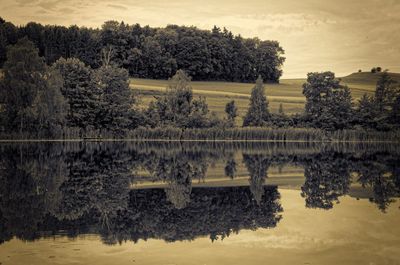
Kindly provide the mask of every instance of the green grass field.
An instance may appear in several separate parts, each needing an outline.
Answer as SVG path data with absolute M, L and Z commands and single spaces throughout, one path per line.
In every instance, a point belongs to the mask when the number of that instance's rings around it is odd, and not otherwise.
M 191 83 L 193 90 L 195 96 L 205 96 L 210 110 L 215 112 L 220 116 L 225 116 L 224 112 L 225 104 L 234 99 L 239 109 L 238 125 L 242 123 L 242 118 L 247 110 L 251 90 L 254 84 L 245 83 L 223 82 L 215 82 L 195 81 Z M 266 92 L 269 102 L 269 107 L 271 112 L 277 112 L 281 102 L 285 113 L 290 114 L 298 113 L 303 111 L 305 102 L 305 98 L 302 94 L 302 85 L 306 79 L 282 79 L 279 84 L 265 84 Z M 382 73 L 375 73 L 363 72 L 361 73 L 354 73 L 348 76 L 341 78 L 343 84 L 348 85 L 351 90 L 354 100 L 357 101 L 364 93 L 371 94 L 374 92 L 376 83 Z M 132 78 L 130 86 L 139 93 L 141 99 L 140 104 L 143 108 L 147 106 L 150 101 L 154 100 L 154 96 L 162 95 L 165 91 L 168 81 L 166 80 L 156 80 Z M 391 77 L 400 83 L 400 73 L 390 73 Z

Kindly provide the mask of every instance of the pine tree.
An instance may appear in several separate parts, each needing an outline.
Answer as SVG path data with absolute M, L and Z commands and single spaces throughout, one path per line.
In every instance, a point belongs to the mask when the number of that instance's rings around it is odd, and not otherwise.
M 266 125 L 270 118 L 270 114 L 268 110 L 268 101 L 266 97 L 265 92 L 263 81 L 260 75 L 259 76 L 253 89 L 251 94 L 249 108 L 244 118 L 243 126 L 262 126 Z
M 166 103 L 167 103 L 165 117 L 166 118 L 171 120 L 173 124 L 175 124 L 179 127 L 184 127 L 187 122 L 187 118 L 191 112 L 191 105 L 193 97 L 192 87 L 190 85 L 191 78 L 182 70 L 178 70 L 174 76 L 170 80 L 167 89 Z M 163 119 L 163 117 L 160 118 Z
M 234 158 L 232 156 L 226 163 L 224 170 L 225 171 L 225 175 L 231 178 L 232 180 L 236 176 L 237 168 L 237 164 Z
M 230 126 L 234 126 L 235 124 L 235 119 L 238 115 L 238 109 L 235 104 L 235 101 L 233 100 L 229 102 L 228 102 L 225 107 L 225 111 L 227 115 L 228 122 Z
M 280 103 L 278 112 L 280 115 L 284 115 L 283 105 L 284 104 Z
M 356 111 L 358 120 L 359 123 L 367 127 L 372 127 L 372 128 L 376 127 L 375 124 L 375 120 L 377 117 L 379 112 L 377 106 L 374 101 L 374 98 L 365 94 L 361 97 L 361 98 L 358 103 L 358 107 Z
M 393 124 L 397 126 L 400 126 L 400 95 L 397 95 L 395 99 L 392 104 L 392 109 L 390 115 L 390 119 Z
M 379 111 L 382 112 L 387 108 L 388 104 L 388 98 L 391 87 L 395 82 L 394 81 L 389 75 L 386 71 L 384 72 L 383 72 L 379 80 L 377 81 L 375 93 L 375 101 L 377 105 Z

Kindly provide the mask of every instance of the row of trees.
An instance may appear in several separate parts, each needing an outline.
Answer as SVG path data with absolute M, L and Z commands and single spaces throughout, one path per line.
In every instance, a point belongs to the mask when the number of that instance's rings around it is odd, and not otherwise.
M 112 49 L 112 59 L 118 66 L 127 69 L 131 76 L 158 79 L 166 79 L 172 76 L 178 69 L 182 69 L 195 80 L 220 80 L 250 82 L 254 81 L 259 74 L 266 80 L 273 82 L 278 82 L 282 72 L 281 68 L 285 60 L 283 56 L 284 51 L 277 41 L 263 41 L 257 38 L 243 38 L 239 35 L 235 36 L 228 30 L 215 27 L 211 30 L 202 30 L 192 27 L 170 25 L 164 28 L 152 28 L 148 26 L 143 27 L 138 24 L 130 25 L 113 21 L 105 22 L 100 29 L 95 29 L 73 26 L 68 27 L 43 25 L 31 22 L 24 26 L 18 27 L 0 18 L 0 68 L 6 60 L 6 46 L 15 44 L 19 38 L 26 37 L 32 41 L 38 47 L 40 56 L 44 57 L 47 64 L 52 64 L 60 58 L 77 58 L 89 66 L 95 69 L 103 65 L 99 55 L 102 49 Z
M 124 69 L 105 63 L 95 71 L 76 58 L 67 59 L 61 58 L 50 66 L 46 65 L 43 58 L 39 56 L 38 52 L 33 43 L 24 37 L 8 50 L 7 57 L 3 70 L 3 77 L 0 81 L 1 111 L 1 123 L 5 131 L 12 132 L 36 134 L 42 137 L 54 137 L 62 135 L 66 128 L 78 128 L 83 134 L 89 129 L 104 129 L 114 131 L 117 135 L 122 130 L 132 128 L 134 121 L 134 98 L 130 89 L 128 72 Z
M 96 69 L 92 69 L 77 58 L 59 59 L 50 66 L 46 64 L 44 58 L 39 56 L 38 50 L 30 40 L 23 38 L 9 48 L 3 70 L 3 76 L 0 80 L 0 118 L 2 129 L 9 133 L 18 133 L 25 136 L 36 135 L 40 137 L 66 137 L 66 133 L 72 129 L 79 132 L 80 136 L 93 132 L 97 135 L 103 131 L 111 132 L 113 136 L 122 136 L 125 132 L 141 126 L 147 127 L 204 128 L 216 127 L 221 129 L 235 126 L 238 109 L 232 100 L 225 105 L 226 118 L 221 118 L 209 110 L 205 97 L 194 98 L 190 84 L 191 78 L 181 69 L 170 80 L 166 94 L 155 98 L 145 110 L 139 110 L 137 106 L 138 98 L 134 96 L 129 86 L 129 72 L 112 61 L 113 49 L 104 49 L 101 54 L 102 66 Z M 364 95 L 354 107 L 349 87 L 341 84 L 332 72 L 308 73 L 307 81 L 303 86 L 303 93 L 306 98 L 305 113 L 289 116 L 285 114 L 281 105 L 278 113 L 269 113 L 263 78 L 259 76 L 251 93 L 248 110 L 243 120 L 243 126 L 264 127 L 310 127 L 333 131 L 352 128 L 371 128 L 379 130 L 389 130 L 398 128 L 400 124 L 400 89 L 387 72 L 383 73 L 377 84 L 374 96 Z
M 249 108 L 243 122 L 243 126 L 270 126 L 283 127 L 287 126 L 320 128 L 326 130 L 337 130 L 355 128 L 370 128 L 380 130 L 390 130 L 400 127 L 400 87 L 390 76 L 386 71 L 382 75 L 377 83 L 375 92 L 373 96 L 365 94 L 358 102 L 358 104 L 354 104 L 350 90 L 346 85 L 342 85 L 339 78 L 338 80 L 333 72 L 318 72 L 307 74 L 307 82 L 303 84 L 303 94 L 306 98 L 305 110 L 304 113 L 289 116 L 285 115 L 281 104 L 277 115 L 269 112 L 268 107 L 268 101 L 265 94 L 265 90 L 261 76 L 257 79 L 256 84 L 252 91 L 250 101 Z

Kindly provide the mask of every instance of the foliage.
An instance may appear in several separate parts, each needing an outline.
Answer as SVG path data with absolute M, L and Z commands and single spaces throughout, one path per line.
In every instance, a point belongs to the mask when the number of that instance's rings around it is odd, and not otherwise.
M 63 235 L 73 238 L 80 234 L 99 234 L 105 244 L 116 244 L 127 240 L 135 242 L 139 240 L 160 239 L 170 242 L 208 236 L 212 240 L 223 239 L 244 229 L 273 228 L 278 224 L 284 213 L 279 200 L 281 195 L 276 185 L 268 185 L 268 169 L 272 166 L 290 165 L 304 168 L 305 181 L 300 191 L 307 207 L 330 210 L 346 195 L 354 196 L 367 195 L 372 203 L 383 212 L 399 198 L 400 186 L 399 149 L 392 145 L 386 147 L 380 144 L 366 150 L 364 145 L 306 144 L 302 147 L 273 143 L 252 145 L 248 143 L 234 144 L 153 143 L 101 142 L 59 142 L 55 143 L 34 143 L 4 144 L 0 146 L 0 231 L 0 244 L 11 239 L 33 240 L 45 237 L 52 237 L 62 231 Z M 194 182 L 205 180 L 207 169 L 211 161 L 223 167 L 222 161 L 230 161 L 230 168 L 246 166 L 249 176 L 249 186 L 229 187 L 194 187 Z M 142 188 L 131 184 L 140 183 L 144 180 L 163 182 L 164 186 Z M 359 184 L 357 190 L 365 189 L 366 193 L 356 193 L 351 190 L 352 181 Z M 243 154 L 243 163 L 234 163 L 233 154 Z M 237 168 L 242 173 L 243 168 Z
M 54 70 L 50 70 L 45 77 L 46 81 L 43 89 L 39 91 L 31 108 L 36 124 L 36 129 L 39 136 L 47 138 L 54 138 L 62 136 L 66 123 L 66 115 L 68 112 L 68 105 L 61 92 L 63 80 L 60 74 Z
M 61 136 L 64 125 L 66 109 L 65 101 L 60 91 L 62 80 L 60 76 L 57 72 L 49 70 L 45 64 L 43 58 L 39 57 L 38 52 L 33 43 L 26 38 L 18 41 L 16 45 L 10 47 L 7 53 L 7 60 L 4 65 L 4 77 L 0 82 L 0 93 L 3 99 L 2 103 L 4 108 L 3 119 L 3 123 L 7 130 L 14 133 L 18 132 L 21 134 L 28 131 L 32 135 L 47 137 Z
M 228 102 L 225 107 L 225 111 L 227 115 L 227 119 L 230 126 L 233 127 L 235 124 L 235 119 L 238 115 L 238 109 L 235 104 L 235 101 L 233 100 L 229 102 Z
M 270 118 L 270 114 L 268 110 L 268 101 L 265 94 L 265 90 L 262 78 L 259 76 L 253 89 L 251 95 L 250 99 L 249 108 L 244 118 L 243 125 L 244 127 L 249 126 L 265 126 Z
M 306 179 L 304 184 L 301 188 L 301 195 L 305 198 L 306 206 L 312 208 L 331 209 L 334 202 L 339 203 L 339 197 L 347 194 L 351 182 L 349 166 L 346 158 L 339 157 L 335 157 L 335 155 L 328 153 L 322 153 L 317 156 L 310 159 L 305 165 L 304 175 Z M 331 159 L 332 155 L 335 159 Z
M 96 125 L 101 128 L 116 132 L 116 134 L 120 134 L 125 129 L 136 127 L 130 123 L 132 123 L 131 117 L 134 111 L 132 108 L 135 102 L 132 92 L 129 86 L 129 78 L 128 73 L 125 69 L 116 67 L 111 65 L 104 65 L 95 71 L 94 76 L 97 86 L 100 91 L 100 110 L 98 113 Z
M 309 73 L 307 76 L 307 83 L 303 84 L 303 93 L 306 98 L 305 113 L 306 117 L 310 120 L 313 126 L 329 130 L 345 129 L 348 128 L 352 121 L 352 101 L 350 91 L 347 86 L 340 85 L 340 80 L 336 80 L 334 73 L 330 72 L 323 72 L 321 73 Z
M 400 88 L 397 84 L 389 75 L 385 70 L 381 75 L 377 82 L 375 92 L 373 97 L 371 96 L 364 95 L 359 101 L 357 112 L 358 116 L 358 123 L 365 127 L 386 131 L 395 128 L 399 128 L 398 114 L 400 93 Z
M 262 200 L 264 193 L 264 185 L 267 177 L 267 172 L 270 165 L 270 162 L 267 156 L 259 155 L 258 154 L 254 155 L 243 154 L 243 160 L 250 175 L 249 183 L 251 192 L 255 201 L 259 204 Z
M 18 41 L 18 43 L 10 48 L 7 53 L 7 60 L 4 65 L 4 77 L 1 81 L 1 95 L 3 98 L 4 110 L 7 118 L 6 123 L 7 128 L 11 131 L 17 131 L 21 132 L 32 129 L 33 124 L 31 109 L 30 109 L 42 84 L 46 68 L 43 58 L 39 57 L 38 52 L 33 43 L 26 38 Z
M 60 72 L 64 82 L 61 92 L 66 99 L 69 105 L 69 111 L 67 115 L 68 126 L 81 128 L 85 131 L 90 126 L 98 128 L 96 116 L 98 115 L 101 90 L 96 85 L 93 76 L 93 72 L 91 68 L 87 67 L 84 63 L 77 59 L 66 59 L 62 58 L 53 64 L 52 68 Z
M 385 71 L 381 76 L 376 85 L 375 96 L 375 104 L 376 104 L 379 111 L 382 112 L 387 108 L 388 104 L 390 101 L 390 94 L 392 89 L 392 85 L 396 82 L 390 78 L 389 74 Z
M 237 164 L 234 158 L 229 158 L 231 159 L 227 160 L 226 164 L 224 169 L 225 175 L 232 179 L 236 176 L 237 168 Z
M 114 21 L 107 21 L 98 29 L 73 26 L 68 27 L 53 25 L 43 25 L 31 22 L 24 26 L 16 27 L 12 23 L 3 21 L 0 25 L 0 67 L 5 60 L 5 46 L 15 44 L 18 38 L 26 36 L 38 47 L 40 56 L 45 57 L 47 63 L 51 64 L 61 58 L 77 58 L 93 68 L 101 67 L 100 56 L 100 51 L 111 47 L 114 51 L 111 60 L 118 66 L 127 69 L 131 76 L 158 79 L 166 79 L 175 73 L 177 69 L 183 69 L 196 80 L 217 80 L 253 82 L 260 73 L 264 79 L 273 82 L 278 82 L 282 72 L 281 68 L 285 60 L 283 56 L 284 51 L 277 41 L 261 40 L 257 38 L 243 38 L 239 35 L 235 36 L 225 28 L 222 30 L 216 27 L 211 30 L 203 30 L 193 27 L 170 25 L 164 28 L 152 28 L 148 26 L 130 25 Z
M 171 125 L 180 128 L 202 128 L 210 126 L 208 116 L 209 113 L 207 104 L 205 98 L 193 99 L 193 93 L 190 84 L 190 78 L 183 70 L 178 70 L 175 75 L 171 79 L 167 91 L 166 96 L 157 98 L 156 102 L 150 103 L 149 107 L 146 112 L 150 117 L 146 120 L 150 120 L 150 126 L 163 125 Z M 155 119 L 161 123 L 159 124 L 155 124 Z

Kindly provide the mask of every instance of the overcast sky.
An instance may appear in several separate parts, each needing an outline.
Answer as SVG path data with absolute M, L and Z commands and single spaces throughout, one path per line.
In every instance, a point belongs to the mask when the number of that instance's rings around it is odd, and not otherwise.
M 82 26 L 99 27 L 105 20 L 114 20 L 123 21 L 129 24 L 139 23 L 143 25 L 162 27 L 168 24 L 193 25 L 203 29 L 210 29 L 215 25 L 228 28 L 234 33 L 247 37 L 278 40 L 285 50 L 287 59 L 283 69 L 285 78 L 304 77 L 307 72 L 329 70 L 334 71 L 339 77 L 361 69 L 368 70 L 373 66 L 380 66 L 400 73 L 400 0 L 245 0 L 172 0 L 168 1 L 158 0 L 115 0 L 111 1 L 101 0 L 0 0 L 0 17 L 19 25 L 32 21 L 48 24 L 70 25 L 75 24 Z

